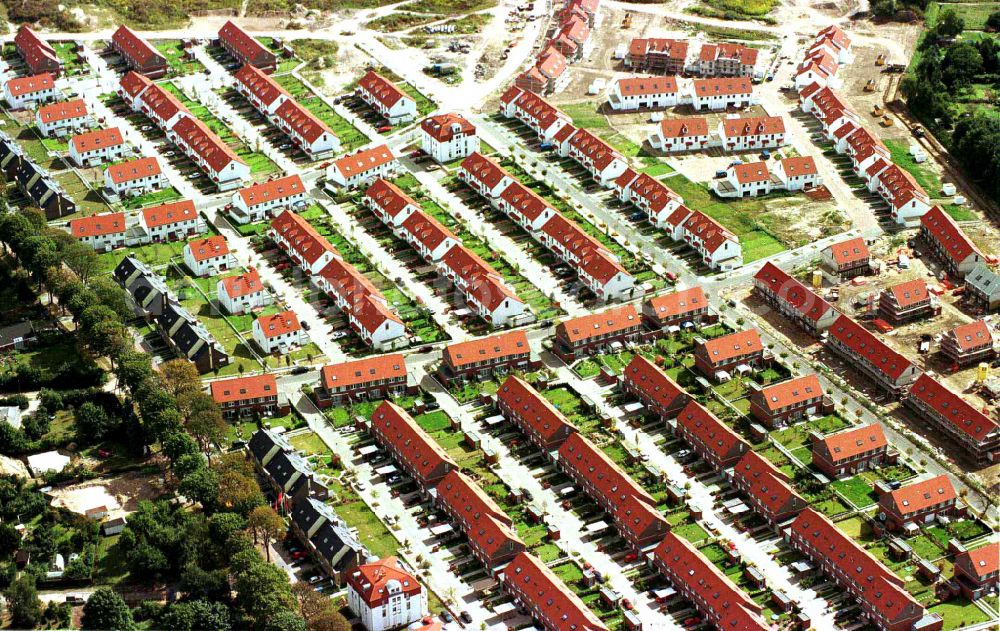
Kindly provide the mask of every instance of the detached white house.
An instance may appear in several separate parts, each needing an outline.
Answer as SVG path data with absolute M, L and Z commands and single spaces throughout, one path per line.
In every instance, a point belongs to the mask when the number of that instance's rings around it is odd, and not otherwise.
M 229 213 L 237 223 L 244 224 L 260 221 L 275 216 L 284 210 L 300 208 L 307 204 L 307 192 L 304 184 L 299 175 L 295 174 L 251 185 L 240 190 L 233 194 Z
M 444 163 L 463 158 L 479 150 L 480 142 L 474 125 L 460 115 L 451 113 L 428 117 L 421 122 L 421 149 L 439 163 Z
M 234 315 L 242 314 L 255 309 L 264 307 L 273 303 L 273 297 L 265 288 L 256 269 L 250 268 L 246 273 L 220 279 L 217 283 L 217 297 L 220 304 L 227 313 Z
M 262 316 L 253 321 L 252 334 L 254 340 L 264 353 L 269 354 L 276 353 L 285 354 L 298 347 L 303 346 L 308 339 L 302 328 L 297 316 L 293 311 L 289 310 L 272 315 Z
M 183 251 L 183 255 L 186 267 L 197 277 L 215 276 L 230 269 L 236 265 L 235 257 L 231 254 L 225 236 L 219 235 L 202 239 L 191 241 L 186 244 Z
M 116 127 L 107 129 L 89 131 L 73 136 L 69 143 L 69 156 L 77 166 L 87 167 L 120 160 L 127 153 L 127 146 L 119 129 Z
M 168 181 L 162 172 L 157 157 L 145 157 L 109 166 L 104 172 L 104 187 L 120 196 L 135 196 L 163 189 L 168 185 Z
M 93 125 L 93 120 L 83 99 L 68 100 L 43 106 L 37 110 L 35 120 L 40 133 L 46 137 L 55 136 L 60 137 L 89 128 Z
M 399 163 L 392 151 L 387 145 L 380 145 L 339 158 L 327 168 L 327 180 L 336 186 L 346 188 L 352 188 L 381 177 L 389 177 L 398 171 Z
M 770 193 L 775 183 L 768 168 L 767 163 L 762 162 L 744 163 L 732 165 L 726 168 L 726 178 L 713 180 L 712 189 L 719 197 L 754 197 Z

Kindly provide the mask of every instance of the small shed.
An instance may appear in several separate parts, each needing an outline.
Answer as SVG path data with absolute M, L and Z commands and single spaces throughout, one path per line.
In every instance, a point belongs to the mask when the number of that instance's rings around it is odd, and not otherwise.
M 120 534 L 124 529 L 127 524 L 127 521 L 125 517 L 117 517 L 104 522 L 101 527 L 101 531 L 104 536 L 112 536 Z

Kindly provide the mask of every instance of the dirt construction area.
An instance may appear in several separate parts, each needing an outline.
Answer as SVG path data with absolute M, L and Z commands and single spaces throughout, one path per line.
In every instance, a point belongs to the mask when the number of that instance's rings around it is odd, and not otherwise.
M 107 509 L 109 518 L 119 517 L 135 511 L 139 501 L 153 499 L 163 494 L 162 480 L 160 476 L 137 472 L 131 472 L 114 478 L 93 480 L 74 485 L 57 488 L 50 492 L 53 506 L 65 508 L 73 513 L 84 514 L 91 509 L 103 506 Z

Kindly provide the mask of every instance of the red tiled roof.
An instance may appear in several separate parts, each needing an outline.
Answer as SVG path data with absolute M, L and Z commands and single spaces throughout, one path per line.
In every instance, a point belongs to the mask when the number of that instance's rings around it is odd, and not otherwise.
M 499 196 L 518 213 L 530 222 L 534 221 L 546 211 L 556 212 L 542 197 L 519 182 L 514 181 L 504 190 Z
M 210 387 L 211 396 L 217 404 L 222 404 L 237 401 L 242 401 L 273 396 L 277 396 L 278 390 L 275 376 L 271 373 L 251 376 L 239 377 L 211 382 Z
M 373 414 L 371 421 L 394 447 L 411 468 L 425 478 L 440 467 L 445 466 L 449 469 L 455 469 L 457 465 L 443 448 L 419 426 L 407 412 L 397 405 L 389 401 L 383 401 Z
M 664 55 L 671 59 L 683 61 L 687 58 L 688 44 L 687 40 L 680 40 L 664 38 L 636 38 L 631 41 L 629 49 L 630 55 L 642 56 L 650 53 L 654 53 L 660 55 Z
M 493 500 L 482 491 L 478 485 L 456 469 L 452 469 L 434 487 L 439 502 L 461 517 L 460 524 L 467 537 L 479 548 L 490 556 L 514 546 L 524 549 L 524 544 L 517 535 L 512 525 L 513 521 Z
M 247 206 L 253 206 L 271 201 L 283 199 L 305 193 L 305 187 L 299 175 L 295 174 L 263 182 L 253 184 L 239 190 L 239 195 Z
M 922 373 L 909 389 L 909 396 L 921 401 L 954 427 L 978 442 L 983 442 L 993 433 L 1000 431 L 1000 424 L 973 406 L 963 397 L 949 389 L 927 373 Z
M 864 358 L 894 382 L 913 365 L 909 360 L 878 339 L 875 335 L 847 316 L 841 314 L 828 331 L 828 335 L 845 345 L 855 354 Z
M 335 253 L 336 251 L 326 238 L 319 234 L 308 221 L 293 212 L 286 210 L 280 215 L 274 218 L 271 223 L 271 229 L 282 236 L 282 238 L 291 243 L 291 247 L 309 264 L 315 263 L 325 252 Z
M 568 63 L 564 55 L 557 49 L 550 45 L 539 54 L 537 64 L 533 67 L 545 77 L 549 79 L 555 79 L 562 75 L 568 67 Z
M 955 264 L 959 264 L 971 255 L 976 254 L 982 256 L 977 247 L 958 225 L 951 216 L 946 213 L 940 206 L 936 205 L 921 217 L 921 225 L 929 233 Z
M 803 102 L 823 88 L 819 83 L 814 81 L 806 86 L 800 90 L 799 94 L 800 102 Z
M 493 313 L 505 300 L 521 301 L 515 293 L 506 284 L 503 278 L 485 261 L 469 249 L 458 243 L 449 249 L 440 262 L 465 281 L 466 285 L 466 292 L 489 311 Z
M 962 557 L 967 557 L 968 561 L 968 568 L 977 576 L 981 578 L 997 572 L 1000 567 L 1000 542 L 994 542 L 976 549 L 969 551 L 963 555 L 959 555 L 956 559 L 956 566 Z
M 643 172 L 629 184 L 629 190 L 648 204 L 648 210 L 656 215 L 672 202 L 680 204 L 683 199 L 662 182 Z
M 701 240 L 706 250 L 713 253 L 728 241 L 738 243 L 737 237 L 711 217 L 699 211 L 692 212 L 685 207 L 683 214 L 672 214 L 668 222 L 674 219 L 675 215 L 679 217 L 684 216 L 684 230 Z
M 833 308 L 829 303 L 807 287 L 802 283 L 779 268 L 771 262 L 767 262 L 754 277 L 755 280 L 764 285 L 776 294 L 778 298 L 788 305 L 794 308 L 804 317 L 815 323 Z
M 187 109 L 177 98 L 174 94 L 157 84 L 151 84 L 139 96 L 141 102 L 147 106 L 152 112 L 157 117 L 165 123 L 169 121 L 180 112 L 186 113 L 190 118 L 190 113 Z
M 199 262 L 212 258 L 226 255 L 230 252 L 226 238 L 222 234 L 201 239 L 195 240 L 188 243 L 185 247 L 191 250 L 193 259 Z
M 813 175 L 817 174 L 818 172 L 814 158 L 810 156 L 795 156 L 797 157 L 786 158 L 780 161 L 781 166 L 786 176 Z
M 274 55 L 261 44 L 257 40 L 231 21 L 227 21 L 220 29 L 218 33 L 219 38 L 227 42 L 236 49 L 247 59 L 256 59 L 260 57 L 273 57 Z
M 808 374 L 762 388 L 759 396 L 754 398 L 762 403 L 772 412 L 786 407 L 795 405 L 807 400 L 824 396 L 825 392 L 816 374 Z
M 651 298 L 647 303 L 658 319 L 673 319 L 708 307 L 708 302 L 701 285 L 665 294 Z
M 757 61 L 759 50 L 744 45 L 732 43 L 719 43 L 717 44 L 704 44 L 700 50 L 700 61 L 738 60 L 741 65 L 754 66 Z
M 276 314 L 261 316 L 257 320 L 264 336 L 269 338 L 301 330 L 301 326 L 297 316 L 294 311 L 287 310 Z
M 883 290 L 885 292 L 889 292 L 894 298 L 897 305 L 901 308 L 908 308 L 928 300 L 930 296 L 926 282 L 920 278 L 898 284 Z
M 161 174 L 160 166 L 156 157 L 144 157 L 110 166 L 107 170 L 111 178 L 114 183 L 121 183 L 138 179 L 145 177 L 155 176 Z
M 531 353 L 526 333 L 522 331 L 512 331 L 486 337 L 450 344 L 443 350 L 443 358 L 445 362 L 454 367 L 459 368 L 472 363 L 490 361 L 518 354 Z
M 235 79 L 242 84 L 266 106 L 270 106 L 278 98 L 283 95 L 290 99 L 291 95 L 279 84 L 266 73 L 251 64 L 245 63 L 234 75 Z
M 762 608 L 740 589 L 707 558 L 688 541 L 669 531 L 653 553 L 660 562 L 671 569 L 674 580 L 684 582 L 677 588 L 698 594 L 704 601 L 697 603 L 700 608 L 710 610 L 719 615 L 718 628 L 727 631 L 733 630 L 746 631 L 754 630 L 764 631 L 770 627 L 760 618 Z
M 374 169 L 384 164 L 391 162 L 396 159 L 392 151 L 385 145 L 381 145 L 362 150 L 338 159 L 335 163 L 336 167 L 345 178 Z
M 497 391 L 498 402 L 502 402 L 512 409 L 516 411 L 522 421 L 532 427 L 546 444 L 562 431 L 569 433 L 577 431 L 576 427 L 547 399 L 528 383 L 516 376 L 509 376 Z
M 975 320 L 975 321 L 961 325 L 950 331 L 946 335 L 953 337 L 956 343 L 961 350 L 970 350 L 993 342 L 994 338 L 988 324 L 982 320 Z
M 556 213 L 540 228 L 543 232 L 579 259 L 578 271 L 586 274 L 603 284 L 611 280 L 619 273 L 625 273 L 624 269 L 613 256 L 603 245 L 585 232 L 577 225 L 560 214 Z
M 425 118 L 421 123 L 421 130 L 439 142 L 448 142 L 457 134 L 467 135 L 466 136 L 475 134 L 476 130 L 475 126 L 462 116 L 455 113 L 446 113 Z
M 716 95 L 734 95 L 751 94 L 753 89 L 750 79 L 746 77 L 735 77 L 733 78 L 717 78 L 695 79 L 693 81 L 694 90 L 697 97 L 708 97 Z
M 780 116 L 765 116 L 761 117 L 727 118 L 723 120 L 723 130 L 726 138 L 743 137 L 759 135 L 770 135 L 785 134 L 784 119 Z
M 145 89 L 154 83 L 144 75 L 134 71 L 129 71 L 121 78 L 120 85 L 128 96 L 133 99 Z
M 614 182 L 614 188 L 619 191 L 621 191 L 628 187 L 638 176 L 635 170 L 628 166 L 623 172 Z
M 875 450 L 887 448 L 888 444 L 882 426 L 876 422 L 868 425 L 850 429 L 824 437 L 818 442 L 824 446 L 833 463 L 851 459 L 858 455 Z
M 828 246 L 834 261 L 839 265 L 849 264 L 870 259 L 870 252 L 864 238 L 859 237 Z
M 120 131 L 117 127 L 107 129 L 93 130 L 75 135 L 70 139 L 70 144 L 80 153 L 111 147 L 115 147 L 124 144 L 124 140 Z
M 851 40 L 842 29 L 835 25 L 829 25 L 817 33 L 816 41 L 827 40 L 839 48 L 849 48 L 851 44 Z
M 71 234 L 77 238 L 98 236 L 122 233 L 126 231 L 125 213 L 105 213 L 74 219 L 70 221 Z
M 504 177 L 508 176 L 505 170 L 490 158 L 478 152 L 474 152 L 464 159 L 461 163 L 460 168 L 466 172 L 477 181 L 491 189 L 498 185 Z
M 702 117 L 687 117 L 683 118 L 669 119 L 665 118 L 660 124 L 660 131 L 664 138 L 677 138 L 707 136 L 710 135 L 707 119 Z
M 226 294 L 231 298 L 236 298 L 263 292 L 265 289 L 261 281 L 259 274 L 255 268 L 250 268 L 247 272 L 238 275 L 226 277 L 221 279 Z
M 330 284 L 332 292 L 339 297 L 349 305 L 348 310 L 353 312 L 359 307 L 364 307 L 365 298 L 370 295 L 382 300 L 382 295 L 366 276 L 358 271 L 355 267 L 342 258 L 339 253 L 335 253 L 331 260 L 318 274 Z M 365 328 L 370 332 L 375 328 Z
M 505 107 L 517 101 L 526 91 L 512 83 L 504 92 L 501 96 L 500 99 L 501 106 Z
M 392 107 L 401 100 L 409 97 L 392 82 L 373 71 L 368 71 L 359 82 L 359 89 L 371 95 L 371 97 L 387 109 Z
M 24 58 L 28 67 L 33 70 L 40 65 L 47 67 L 54 65 L 61 67 L 61 62 L 54 48 L 26 25 L 21 24 L 13 41 Z
M 528 605 L 539 609 L 548 620 L 556 621 L 566 629 L 577 631 L 608 631 L 606 627 L 577 595 L 572 591 L 543 563 L 530 553 L 521 551 L 502 571 L 504 582 L 517 585 L 516 589 L 528 601 Z
M 571 433 L 558 449 L 559 459 L 562 466 L 571 468 L 591 483 L 600 495 L 620 507 L 630 495 L 654 509 L 657 501 L 617 465 L 599 448 L 578 432 Z
M 805 508 L 791 525 L 791 530 L 827 558 L 837 559 L 837 563 L 864 592 L 864 599 L 889 622 L 904 617 L 920 617 L 924 609 L 903 588 L 904 582 L 878 560 L 830 521 L 812 508 Z
M 640 322 L 639 314 L 633 304 L 610 308 L 600 313 L 588 314 L 566 320 L 557 325 L 556 332 L 557 336 L 571 342 L 588 339 L 595 336 L 612 335 L 621 331 L 639 326 Z
M 909 172 L 895 164 L 890 164 L 878 177 L 880 184 L 880 188 L 884 188 L 889 198 L 888 203 L 895 208 L 899 208 L 915 198 L 927 201 L 930 198 Z
M 191 116 L 182 116 L 174 125 L 172 129 L 192 150 L 204 160 L 215 173 L 219 173 L 231 163 L 246 164 L 227 144 L 201 121 Z
M 724 459 L 741 443 L 746 443 L 739 435 L 711 412 L 696 401 L 692 399 L 677 417 L 678 426 L 683 426 L 687 431 L 695 436 L 720 459 Z
M 310 111 L 295 100 L 290 98 L 281 103 L 275 111 L 275 115 L 286 123 L 300 137 L 310 144 L 314 142 L 324 134 L 330 134 L 333 138 L 337 137 L 329 126 Z
M 378 206 L 388 217 L 394 218 L 408 206 L 419 209 L 420 205 L 391 181 L 382 178 L 378 178 L 366 189 L 365 196 Z
M 182 201 L 168 203 L 143 209 L 142 213 L 145 225 L 149 228 L 159 227 L 185 221 L 196 220 L 198 215 L 193 201 L 189 200 L 180 200 Z
M 725 362 L 736 357 L 749 354 L 762 352 L 764 349 L 759 332 L 755 327 L 741 331 L 706 340 L 701 344 L 696 345 L 704 349 L 705 356 L 713 363 Z
M 676 77 L 672 76 L 640 76 L 636 77 L 622 78 L 617 81 L 619 92 L 622 96 L 641 96 L 661 94 L 674 94 L 678 92 L 678 87 Z
M 411 213 L 403 223 L 402 227 L 428 250 L 432 251 L 448 238 L 456 239 L 455 235 L 436 219 L 423 211 L 418 210 Z
M 323 366 L 321 370 L 321 381 L 325 389 L 332 389 L 338 387 L 350 387 L 371 382 L 401 378 L 405 378 L 406 374 L 405 360 L 403 354 L 388 354 Z
M 50 123 L 88 116 L 88 110 L 86 104 L 83 99 L 75 99 L 73 100 L 54 103 L 40 107 L 37 112 L 37 116 L 42 123 Z
M 138 35 L 127 26 L 121 25 L 115 32 L 112 37 L 112 41 L 119 47 L 124 50 L 141 65 L 145 65 L 155 58 L 159 58 L 165 61 L 165 57 L 143 38 Z
M 669 409 L 678 401 L 678 397 L 687 397 L 686 392 L 664 372 L 651 361 L 640 354 L 636 354 L 622 372 L 622 378 L 632 384 L 647 396 L 665 409 Z
M 768 460 L 753 450 L 746 452 L 733 469 L 733 475 L 743 480 L 747 485 L 747 492 L 759 501 L 773 514 L 778 513 L 784 509 L 795 510 L 803 508 L 808 505 L 790 486 L 788 477 L 778 469 Z
M 392 556 L 356 566 L 351 570 L 347 577 L 347 583 L 359 596 L 368 607 L 374 609 L 387 604 L 392 596 L 399 593 L 408 598 L 419 594 L 422 590 L 420 583 L 415 577 L 402 569 L 396 557 Z M 391 595 L 389 586 L 390 582 L 394 583 Z
M 369 293 L 364 294 L 360 301 L 354 304 L 351 314 L 357 321 L 360 328 L 364 331 L 373 334 L 385 323 L 389 321 L 405 326 L 402 320 L 388 305 L 380 293 Z
M 742 163 L 730 167 L 736 177 L 737 182 L 744 184 L 762 182 L 767 182 L 770 178 L 770 174 L 766 162 L 760 161 L 751 163 Z
M 625 161 L 623 156 L 615 150 L 607 143 L 586 129 L 580 129 L 577 133 L 573 135 L 569 142 L 570 147 L 588 157 L 597 171 L 602 171 L 616 160 Z
M 904 516 L 923 511 L 940 503 L 957 500 L 957 496 L 954 487 L 947 475 L 942 474 L 925 480 L 906 485 L 889 493 L 889 501 L 893 504 L 900 515 Z

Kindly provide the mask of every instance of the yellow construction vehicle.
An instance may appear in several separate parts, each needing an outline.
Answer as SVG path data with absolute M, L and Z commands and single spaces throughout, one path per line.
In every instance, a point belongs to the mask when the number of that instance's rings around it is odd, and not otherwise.
M 872 112 L 872 116 L 876 118 L 881 118 L 885 113 L 883 108 L 879 105 L 874 105 Z
M 632 13 L 626 13 L 622 23 L 622 28 L 627 29 L 631 27 L 632 19 Z
M 886 62 L 886 58 L 885 54 L 879 54 L 875 62 L 876 67 L 877 66 L 884 66 Z
M 864 87 L 864 92 L 874 92 L 877 86 L 877 81 L 874 79 L 870 79 Z
M 893 125 L 893 119 L 889 116 L 887 115 L 882 118 L 881 125 L 885 127 L 888 127 Z

